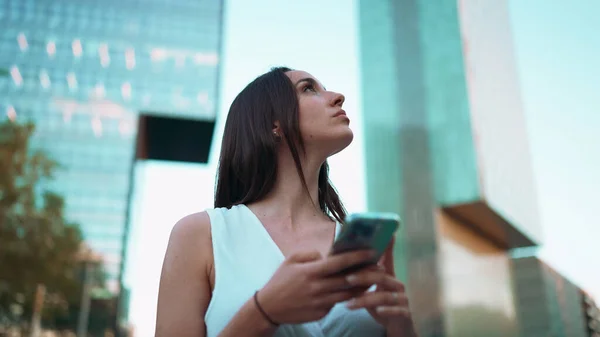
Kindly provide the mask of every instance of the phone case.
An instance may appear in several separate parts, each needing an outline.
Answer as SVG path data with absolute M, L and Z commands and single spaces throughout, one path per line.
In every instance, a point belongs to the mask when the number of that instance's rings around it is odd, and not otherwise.
M 335 241 L 332 248 L 332 254 L 338 254 L 344 252 L 362 249 L 374 249 L 377 253 L 370 263 L 372 264 L 378 261 L 391 241 L 393 236 L 400 225 L 401 220 L 397 214 L 391 213 L 372 213 L 357 213 L 347 216 L 345 225 L 343 227 L 341 232 Z M 363 265 L 356 267 L 359 268 L 365 266 Z

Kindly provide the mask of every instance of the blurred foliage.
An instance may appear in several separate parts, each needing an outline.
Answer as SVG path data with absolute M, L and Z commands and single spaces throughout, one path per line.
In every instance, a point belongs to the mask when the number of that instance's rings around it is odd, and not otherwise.
M 82 233 L 77 225 L 70 223 L 65 219 L 64 212 L 65 202 L 59 194 L 44 190 L 44 183 L 51 178 L 59 165 L 42 151 L 36 151 L 30 148 L 30 141 L 35 129 L 32 123 L 19 124 L 7 120 L 0 123 L 0 322 L 21 324 L 31 319 L 38 284 L 45 285 L 46 291 L 42 314 L 43 325 L 61 328 L 71 328 L 75 326 L 83 287 L 84 269 L 81 253 L 83 245 Z M 93 285 L 103 287 L 105 279 L 101 264 L 97 264 L 92 277 Z M 97 309 L 103 303 L 93 303 L 92 310 Z

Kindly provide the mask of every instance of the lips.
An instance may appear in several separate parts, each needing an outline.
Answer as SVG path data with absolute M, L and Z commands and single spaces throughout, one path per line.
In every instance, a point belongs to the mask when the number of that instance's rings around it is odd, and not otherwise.
M 346 113 L 343 109 L 341 110 L 340 110 L 333 115 L 333 117 L 344 116 L 345 116 L 347 117 Z

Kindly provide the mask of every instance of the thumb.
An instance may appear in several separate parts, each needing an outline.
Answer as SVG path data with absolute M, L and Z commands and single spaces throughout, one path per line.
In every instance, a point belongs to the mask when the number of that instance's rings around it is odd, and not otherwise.
M 380 261 L 380 265 L 384 267 L 386 272 L 391 275 L 395 276 L 394 265 L 394 257 L 393 252 L 394 254 L 395 237 L 393 237 L 392 240 L 386 249 Z
M 291 256 L 287 259 L 291 262 L 300 263 L 305 263 L 314 261 L 319 260 L 323 257 L 322 256 L 319 251 L 308 251 L 306 252 L 299 252 L 291 254 Z

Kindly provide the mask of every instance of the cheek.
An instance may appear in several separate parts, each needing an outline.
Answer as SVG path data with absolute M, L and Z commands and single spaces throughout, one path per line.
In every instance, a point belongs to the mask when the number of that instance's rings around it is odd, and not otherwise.
M 324 112 L 320 110 L 318 104 L 311 104 L 308 102 L 304 102 L 304 104 L 301 104 L 299 115 L 299 127 L 304 139 L 311 139 L 316 137 L 320 134 L 322 134 L 327 127 Z
M 299 125 L 300 130 L 304 139 L 307 140 L 313 139 L 323 133 L 323 130 L 325 127 L 321 121 L 321 123 L 315 118 L 309 118 L 306 116 L 308 118 L 301 119 Z

